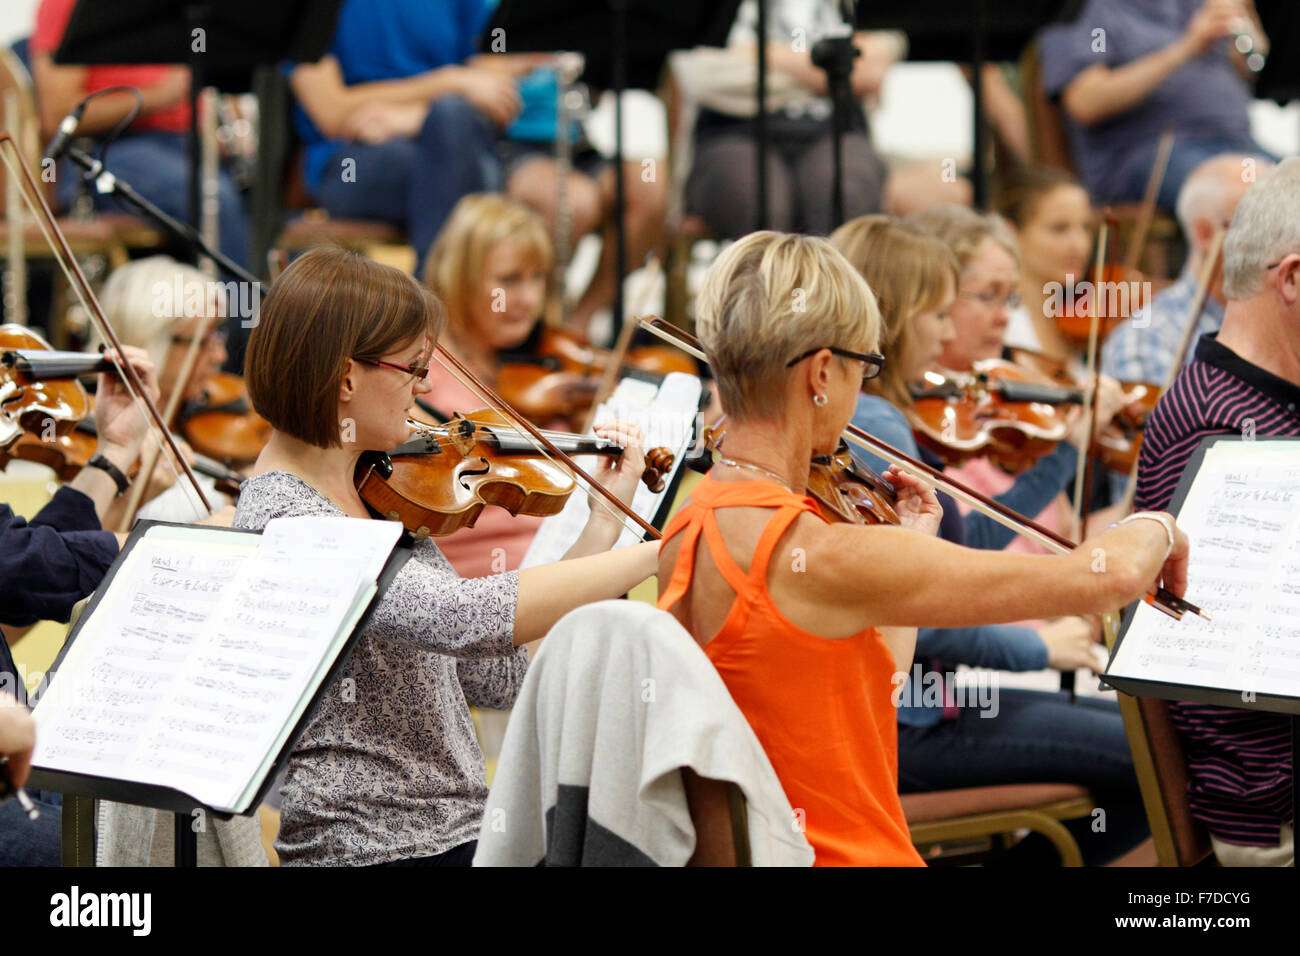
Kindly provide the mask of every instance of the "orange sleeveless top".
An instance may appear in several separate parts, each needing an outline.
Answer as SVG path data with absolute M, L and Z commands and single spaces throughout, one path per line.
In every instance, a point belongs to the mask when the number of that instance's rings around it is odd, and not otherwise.
M 820 514 L 816 502 L 764 481 L 718 482 L 706 477 L 665 529 L 664 542 L 684 531 L 684 537 L 670 581 L 657 606 L 668 611 L 683 597 L 693 578 L 696 551 L 701 531 L 715 565 L 737 595 L 719 631 L 703 648 L 760 741 L 815 852 L 817 865 L 925 865 L 912 845 L 898 795 L 896 711 L 892 701 L 895 661 L 879 632 L 872 627 L 847 638 L 826 638 L 797 627 L 778 610 L 766 587 L 768 564 L 783 533 L 803 511 Z M 713 510 L 728 507 L 776 508 L 763 531 L 747 574 L 730 558 Z

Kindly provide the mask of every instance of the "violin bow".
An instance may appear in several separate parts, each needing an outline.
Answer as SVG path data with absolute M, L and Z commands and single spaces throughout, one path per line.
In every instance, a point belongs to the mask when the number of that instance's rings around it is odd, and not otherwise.
M 1099 389 L 1099 382 L 1097 378 L 1097 360 L 1101 323 L 1101 305 L 1105 298 L 1102 292 L 1104 279 L 1110 217 L 1108 211 L 1103 217 L 1098 229 L 1097 246 L 1094 267 L 1093 292 L 1093 305 L 1090 311 L 1089 339 L 1085 371 L 1091 382 L 1086 411 L 1086 440 L 1076 466 L 1074 513 L 1075 537 L 1081 541 L 1084 536 L 1084 525 L 1088 512 L 1087 494 L 1090 463 L 1094 447 Z
M 1066 554 L 1076 549 L 1078 545 L 995 500 L 976 491 L 855 426 L 850 423 L 842 434 L 847 441 L 927 481 L 998 523 L 1024 537 L 1040 544 L 1057 554 Z M 698 340 L 692 335 L 657 318 L 640 320 L 642 327 L 663 340 L 676 345 L 703 362 L 709 361 Z M 1174 595 L 1162 587 L 1147 602 L 1177 620 L 1187 611 L 1204 617 L 1199 608 Z
M 662 533 L 621 501 L 611 492 L 579 466 L 569 455 L 562 451 L 539 429 L 518 412 L 493 389 L 481 380 L 457 358 L 441 345 L 436 345 L 434 352 L 436 359 L 463 383 L 490 405 L 502 412 L 533 440 L 537 446 L 564 464 L 579 478 L 589 491 L 594 491 L 601 496 L 618 511 L 634 521 L 644 531 L 656 539 L 662 539 Z
M 194 368 L 210 323 L 203 321 L 198 334 L 192 336 L 176 378 L 177 385 L 173 389 L 162 411 L 163 420 L 170 423 L 174 421 L 184 392 L 184 383 L 188 382 Z M 118 530 L 124 533 L 130 529 L 141 505 L 161 449 L 158 444 L 151 444 L 141 457 L 137 474 L 145 478 L 132 484 Z
M 1161 397 L 1168 391 L 1181 371 L 1200 319 L 1208 300 L 1209 288 L 1220 265 L 1226 230 L 1219 225 L 1215 231 L 1207 248 L 1206 260 L 1198 277 L 1196 289 L 1174 358 L 1161 391 Z M 1135 458 L 1129 473 L 1121 508 L 1126 512 L 1131 509 L 1135 494 L 1139 460 Z
M 3 130 L 0 134 L 0 159 L 23 187 L 24 198 L 35 215 L 37 224 L 74 291 L 104 340 L 115 352 L 114 364 L 134 401 L 146 410 L 146 419 L 158 443 L 170 450 L 173 464 L 179 467 L 205 509 L 211 514 L 213 509 L 187 460 L 180 452 L 171 433 L 133 366 L 122 359 L 122 345 L 115 331 L 107 320 L 99 303 L 83 273 L 43 194 L 11 133 Z
M 1124 264 L 1127 270 L 1132 271 L 1138 268 L 1153 218 L 1159 192 L 1166 174 L 1175 138 L 1173 127 L 1166 127 L 1160 138 L 1140 209 L 1139 216 Z

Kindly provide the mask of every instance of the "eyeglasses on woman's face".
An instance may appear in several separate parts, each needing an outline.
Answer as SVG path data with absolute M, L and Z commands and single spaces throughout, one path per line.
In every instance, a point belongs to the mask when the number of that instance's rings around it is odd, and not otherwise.
M 999 310 L 1003 308 L 1013 310 L 1019 307 L 1023 300 L 1021 295 L 1016 292 L 1011 292 L 1004 295 L 994 291 L 978 293 L 958 291 L 958 297 L 969 299 L 977 302 L 989 310 Z
M 400 371 L 411 376 L 412 381 L 420 381 L 427 377 L 431 362 L 431 359 L 427 357 L 412 365 L 407 365 L 376 359 L 361 358 L 353 359 L 363 364 Z
M 787 368 L 791 367 L 820 351 L 824 348 L 837 356 L 857 360 L 862 363 L 862 379 L 864 383 L 880 374 L 885 364 L 885 356 L 877 352 L 862 353 L 831 346 L 811 349 L 785 363 Z

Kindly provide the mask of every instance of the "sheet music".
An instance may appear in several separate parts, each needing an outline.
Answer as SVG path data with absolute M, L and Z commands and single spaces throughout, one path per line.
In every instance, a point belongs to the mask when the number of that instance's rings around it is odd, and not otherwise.
M 171 787 L 219 809 L 236 809 L 262 779 L 255 772 L 269 764 L 315 692 L 321 678 L 375 591 L 374 580 L 402 530 L 396 523 L 335 518 L 296 518 L 271 521 L 262 537 L 187 528 L 153 527 L 126 557 L 107 594 L 85 625 L 35 712 L 40 729 L 34 762 L 43 767 Z
M 599 406 L 594 422 L 618 419 L 639 424 L 645 433 L 645 448 L 665 446 L 676 456 L 673 468 L 665 477 L 665 491 L 655 493 L 642 484 L 638 486 L 631 505 L 635 512 L 648 520 L 657 512 L 664 497 L 673 486 L 674 477 L 683 464 L 684 458 L 692 443 L 702 386 L 697 376 L 670 372 L 659 386 L 634 378 L 623 379 L 606 402 Z M 587 497 L 580 489 L 572 494 L 561 512 L 543 521 L 520 566 L 530 567 L 560 560 L 580 535 L 591 513 Z M 614 547 L 624 547 L 641 541 L 640 529 L 626 528 Z M 578 463 L 590 473 L 593 462 L 591 458 L 578 458 Z
M 1177 518 L 1191 540 L 1187 599 L 1202 608 L 1212 621 L 1186 614 L 1179 622 L 1145 604 L 1140 605 L 1107 672 L 1119 676 L 1237 691 L 1300 696 L 1300 442 L 1222 442 L 1209 448 Z

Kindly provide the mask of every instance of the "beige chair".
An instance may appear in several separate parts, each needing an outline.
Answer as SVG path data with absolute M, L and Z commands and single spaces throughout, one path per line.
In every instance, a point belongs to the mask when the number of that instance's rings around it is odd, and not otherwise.
M 1028 829 L 1040 833 L 1051 841 L 1059 852 L 1063 866 L 1083 866 L 1079 844 L 1061 822 L 1088 816 L 1097 804 L 1085 788 L 1068 784 L 1016 784 L 901 795 L 901 800 L 913 842 L 928 860 L 936 859 L 930 850 L 952 844 Z

